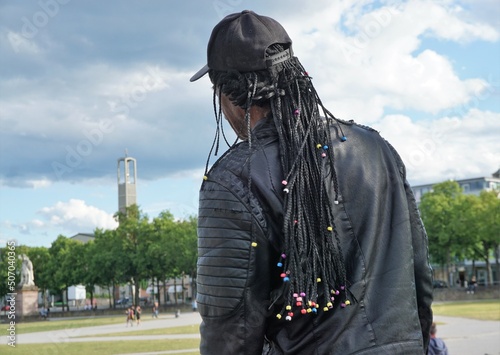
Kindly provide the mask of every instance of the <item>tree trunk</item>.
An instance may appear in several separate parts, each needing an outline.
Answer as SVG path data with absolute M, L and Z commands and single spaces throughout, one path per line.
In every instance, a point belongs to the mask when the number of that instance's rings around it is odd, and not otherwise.
M 154 301 L 155 297 L 155 279 L 153 275 L 151 278 L 151 293 L 149 294 L 153 295 L 151 297 L 151 301 Z
M 499 282 L 500 280 L 500 269 L 499 256 L 499 252 L 500 246 L 498 245 L 496 245 L 494 251 L 495 256 L 496 274 L 496 280 L 493 281 Z
M 49 308 L 48 299 L 48 289 L 43 289 L 43 298 L 44 302 L 43 302 L 45 309 L 48 309 Z
M 175 305 L 177 305 L 177 287 L 176 287 L 177 285 L 176 280 L 177 282 L 177 278 L 174 278 L 174 291 Z
M 485 286 L 491 285 L 492 284 L 491 267 L 489 257 L 489 248 L 487 244 L 485 243 L 483 244 L 484 248 L 484 253 L 486 266 L 487 278 L 486 276 Z
M 94 309 L 94 298 L 93 285 L 90 289 L 90 296 L 91 304 L 91 308 Z
M 166 275 L 164 275 L 163 278 L 163 289 L 164 299 L 164 303 L 167 304 L 167 297 L 166 280 Z
M 64 304 L 65 302 L 66 304 L 66 306 L 68 313 L 70 309 L 69 308 L 69 300 L 68 295 L 69 297 L 68 292 L 69 294 L 68 290 L 69 288 L 70 287 L 66 286 L 65 291 L 65 295 L 66 301 L 64 302 L 64 299 L 63 302 L 63 310 L 64 308 Z
M 134 281 L 133 286 L 134 293 L 133 297 L 135 306 L 140 306 L 141 286 L 141 284 L 139 280 L 139 277 L 134 277 Z
M 158 305 L 159 303 L 160 305 L 159 301 L 160 303 L 160 285 L 159 287 L 160 281 L 159 283 L 159 278 L 157 278 L 156 281 L 157 298 Z
M 450 249 L 448 246 L 447 250 L 446 261 L 446 271 L 448 280 L 448 284 L 450 285 L 454 285 L 454 283 L 450 274 Z
M 184 305 L 186 300 L 185 299 L 184 284 L 184 275 L 183 275 L 181 280 L 182 292 L 182 301 Z
M 192 298 L 193 302 L 196 298 L 197 290 L 196 286 L 197 286 L 196 282 L 196 278 L 194 277 L 192 277 L 191 282 Z

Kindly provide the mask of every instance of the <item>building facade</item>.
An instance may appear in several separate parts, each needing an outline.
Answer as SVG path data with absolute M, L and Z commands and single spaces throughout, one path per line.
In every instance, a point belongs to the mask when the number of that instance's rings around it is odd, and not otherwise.
M 462 189 L 464 193 L 468 194 L 472 194 L 479 195 L 481 191 L 485 190 L 488 191 L 498 191 L 500 194 L 500 169 L 494 173 L 493 173 L 491 177 L 482 177 L 467 179 L 460 180 L 456 180 Z M 429 184 L 412 186 L 412 190 L 415 196 L 417 203 L 419 203 L 423 195 L 428 192 L 432 191 L 432 187 L 438 183 Z

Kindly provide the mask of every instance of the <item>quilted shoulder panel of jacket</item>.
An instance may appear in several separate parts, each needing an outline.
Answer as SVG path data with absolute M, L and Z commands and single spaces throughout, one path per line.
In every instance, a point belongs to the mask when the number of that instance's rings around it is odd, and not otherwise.
M 250 275 L 252 262 L 254 258 L 252 245 L 257 233 L 263 235 L 266 224 L 259 203 L 249 194 L 245 179 L 238 176 L 245 161 L 245 152 L 241 153 L 237 149 L 231 159 L 223 159 L 209 174 L 208 180 L 204 182 L 200 194 L 198 224 L 198 248 L 197 297 L 198 309 L 201 315 L 207 317 L 219 317 L 228 315 L 235 311 L 243 301 L 245 289 L 249 281 L 255 275 Z

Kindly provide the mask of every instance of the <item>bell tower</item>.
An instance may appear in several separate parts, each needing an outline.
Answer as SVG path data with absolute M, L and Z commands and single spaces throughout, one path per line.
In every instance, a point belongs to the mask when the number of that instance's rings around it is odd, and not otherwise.
M 124 213 L 126 212 L 126 208 L 133 204 L 137 204 L 136 186 L 137 178 L 136 159 L 128 156 L 127 151 L 125 151 L 125 157 L 119 158 L 117 168 L 118 190 L 118 206 L 120 212 Z

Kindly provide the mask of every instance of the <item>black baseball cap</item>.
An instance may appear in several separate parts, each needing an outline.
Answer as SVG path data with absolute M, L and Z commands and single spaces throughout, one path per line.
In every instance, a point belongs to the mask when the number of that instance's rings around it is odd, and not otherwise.
M 291 45 L 292 41 L 283 27 L 274 19 L 259 15 L 252 11 L 246 10 L 239 13 L 230 14 L 220 21 L 213 29 L 207 48 L 207 64 L 191 77 L 190 82 L 196 81 L 203 76 L 211 69 L 221 71 L 236 70 L 242 72 L 256 71 L 265 69 L 291 58 L 293 54 Z M 266 57 L 266 49 L 273 44 L 283 44 L 287 49 L 270 57 Z

